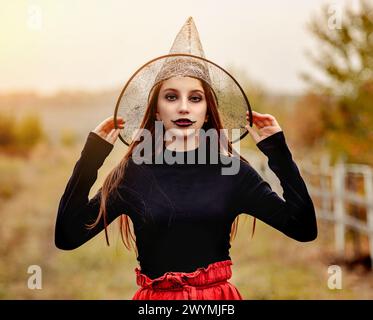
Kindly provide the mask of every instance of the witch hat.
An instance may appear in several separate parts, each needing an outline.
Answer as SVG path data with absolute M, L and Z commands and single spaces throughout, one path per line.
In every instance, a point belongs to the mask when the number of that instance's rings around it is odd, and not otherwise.
M 128 146 L 132 143 L 135 132 L 140 128 L 144 118 L 152 91 L 158 83 L 172 77 L 193 77 L 202 80 L 210 86 L 214 94 L 217 105 L 220 118 L 224 128 L 227 129 L 228 139 L 233 143 L 247 135 L 248 131 L 245 127 L 246 123 L 246 111 L 249 111 L 249 123 L 252 127 L 252 114 L 250 104 L 243 90 L 236 79 L 220 66 L 206 58 L 202 46 L 197 28 L 192 17 L 188 18 L 178 33 L 168 54 L 152 59 L 139 68 L 129 79 L 122 90 L 117 102 L 114 115 L 115 123 L 117 128 L 116 118 L 119 116 L 123 118 L 125 122 L 124 126 L 119 135 L 120 140 Z M 234 141 L 230 138 L 232 129 L 240 129 L 240 137 Z

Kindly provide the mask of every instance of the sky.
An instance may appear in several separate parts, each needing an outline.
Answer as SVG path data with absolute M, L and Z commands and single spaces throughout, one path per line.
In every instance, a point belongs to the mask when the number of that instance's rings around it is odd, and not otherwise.
M 265 88 L 274 92 L 292 94 L 299 94 L 307 87 L 298 74 L 303 71 L 316 72 L 304 54 L 305 49 L 317 50 L 317 46 L 306 28 L 306 22 L 318 13 L 322 4 L 327 4 L 335 8 L 342 8 L 346 4 L 356 5 L 358 1 L 350 0 L 233 0 L 227 1 L 205 0 L 160 0 L 156 1 L 134 0 L 125 1 L 113 0 L 67 0 L 61 1 L 39 0 L 0 0 L 0 92 L 24 90 L 34 90 L 42 94 L 51 94 L 60 90 L 85 90 L 108 89 L 124 85 L 131 75 L 146 62 L 160 55 L 167 54 L 177 33 L 188 17 L 192 16 L 197 27 L 206 57 L 224 68 L 234 67 L 246 72 L 251 79 Z

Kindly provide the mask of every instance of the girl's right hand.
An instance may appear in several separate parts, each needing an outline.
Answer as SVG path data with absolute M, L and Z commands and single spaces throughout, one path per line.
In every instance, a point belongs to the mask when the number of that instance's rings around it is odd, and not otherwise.
M 114 145 L 115 141 L 116 141 L 121 129 L 123 129 L 124 124 L 125 122 L 122 117 L 117 117 L 118 129 L 114 129 L 114 116 L 111 116 L 106 119 L 99 124 L 93 131 L 93 132 L 97 134 L 105 140 Z

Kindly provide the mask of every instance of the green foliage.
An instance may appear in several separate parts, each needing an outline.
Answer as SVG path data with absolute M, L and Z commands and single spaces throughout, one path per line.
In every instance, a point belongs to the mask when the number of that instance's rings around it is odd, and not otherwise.
M 27 114 L 17 121 L 15 116 L 8 112 L 3 112 L 0 116 L 0 147 L 5 150 L 6 149 L 10 149 L 14 150 L 22 148 L 29 149 L 36 145 L 37 143 L 45 138 L 41 122 L 37 114 Z
M 335 96 L 341 96 L 356 97 L 360 87 L 373 78 L 373 7 L 366 1 L 360 0 L 360 9 L 357 13 L 347 6 L 340 18 L 341 19 L 340 28 L 332 28 L 331 23 L 333 17 L 329 12 L 328 6 L 324 6 L 320 17 L 314 18 L 308 25 L 309 30 L 316 40 L 318 41 L 317 56 L 308 51 L 307 55 L 311 61 L 323 74 L 327 78 L 327 83 L 323 83 L 308 73 L 303 73 L 302 76 L 311 86 L 316 91 Z
M 39 117 L 34 114 L 29 114 L 21 120 L 17 127 L 16 136 L 16 141 L 19 146 L 27 147 L 31 147 L 35 145 L 44 138 L 44 135 Z
M 4 113 L 0 115 L 0 146 L 3 145 L 8 145 L 12 144 L 15 140 L 16 132 L 16 121 L 14 116 L 10 114 L 8 114 L 4 112 Z
M 308 82 L 317 102 L 308 107 L 320 115 L 321 129 L 323 146 L 329 150 L 334 158 L 338 155 L 343 154 L 347 161 L 373 164 L 373 154 L 370 147 L 373 143 L 373 13 L 373 6 L 366 1 L 361 0 L 359 10 L 355 11 L 350 8 L 346 7 L 341 18 L 340 28 L 330 28 L 330 21 L 331 17 L 327 6 L 323 7 L 321 16 L 312 20 L 309 25 L 309 29 L 318 42 L 317 57 L 308 52 L 308 56 L 317 68 L 322 71 L 326 81 L 322 82 L 309 74 L 304 73 L 302 78 Z M 303 119 L 303 128 L 311 128 L 307 118 Z M 320 133 L 316 129 L 315 134 Z

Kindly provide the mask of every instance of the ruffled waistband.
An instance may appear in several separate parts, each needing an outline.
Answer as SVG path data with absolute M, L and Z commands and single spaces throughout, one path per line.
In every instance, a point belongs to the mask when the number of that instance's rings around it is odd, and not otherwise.
M 144 288 L 147 287 L 154 289 L 176 289 L 185 286 L 197 286 L 202 287 L 207 286 L 221 282 L 226 282 L 232 275 L 231 265 L 233 264 L 231 260 L 220 261 L 210 264 L 206 267 L 201 267 L 194 271 L 189 273 L 183 272 L 167 272 L 163 275 L 155 279 L 151 279 L 146 275 L 142 273 L 139 267 L 135 267 L 136 277 L 136 281 L 138 285 Z

